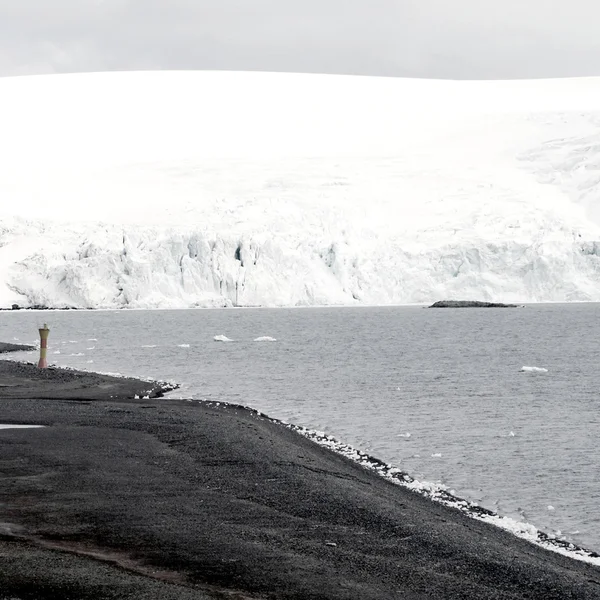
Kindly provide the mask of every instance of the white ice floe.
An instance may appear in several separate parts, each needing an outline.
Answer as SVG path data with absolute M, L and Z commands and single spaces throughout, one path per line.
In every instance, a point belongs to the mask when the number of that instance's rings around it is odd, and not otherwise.
M 95 348 L 95 346 L 90 347 L 86 348 L 88 350 L 94 350 Z
M 430 456 L 433 458 L 441 458 L 442 456 L 442 454 L 440 453 L 435 453 Z
M 190 344 L 178 344 L 177 347 L 184 348 L 189 348 L 190 346 Z
M 217 342 L 229 342 L 233 341 L 233 340 L 224 335 L 215 335 L 213 339 Z
M 255 342 L 273 342 L 278 341 L 274 338 L 269 336 L 261 336 L 254 339 Z
M 73 357 L 83 356 L 86 354 L 82 353 L 73 353 L 69 355 Z
M 145 348 L 154 348 L 158 346 L 154 344 L 146 344 L 148 345 L 143 345 L 140 347 Z
M 548 369 L 542 367 L 528 366 L 523 366 L 520 370 L 520 372 L 542 373 L 544 373 L 548 372 Z
M 411 437 L 411 434 L 407 432 L 405 433 L 397 434 L 397 437 L 400 437 L 407 438 L 407 439 Z
M 0 430 L 9 429 L 26 429 L 41 428 L 45 426 L 41 425 L 31 425 L 11 424 L 0 424 Z

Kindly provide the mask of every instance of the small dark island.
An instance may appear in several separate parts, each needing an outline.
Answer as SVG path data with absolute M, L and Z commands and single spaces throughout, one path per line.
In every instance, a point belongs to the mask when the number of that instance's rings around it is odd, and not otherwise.
M 517 308 L 519 305 L 489 302 L 462 300 L 444 300 L 433 303 L 429 308 Z

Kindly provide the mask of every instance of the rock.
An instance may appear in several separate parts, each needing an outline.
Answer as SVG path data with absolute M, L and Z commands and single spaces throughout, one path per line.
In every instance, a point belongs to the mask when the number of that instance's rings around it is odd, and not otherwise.
M 472 307 L 495 308 L 515 308 L 519 305 L 488 302 L 461 300 L 443 300 L 434 303 L 428 308 L 465 308 Z

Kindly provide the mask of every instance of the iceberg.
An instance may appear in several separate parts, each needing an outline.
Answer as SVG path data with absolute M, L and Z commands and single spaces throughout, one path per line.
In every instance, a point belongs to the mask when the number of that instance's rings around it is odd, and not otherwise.
M 214 339 L 215 342 L 232 342 L 233 340 L 224 335 L 215 335 L 213 339 Z
M 190 307 L 429 304 L 441 298 L 517 303 L 547 301 L 600 301 L 600 212 L 594 200 L 600 192 L 600 78 L 527 81 L 436 81 L 367 77 L 231 72 L 130 72 L 0 78 L 0 159 L 4 168 L 0 188 L 0 307 L 99 308 L 186 308 Z

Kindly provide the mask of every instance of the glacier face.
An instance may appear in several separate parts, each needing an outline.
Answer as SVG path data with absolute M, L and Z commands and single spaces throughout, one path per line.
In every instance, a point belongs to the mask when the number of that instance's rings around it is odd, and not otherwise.
M 290 306 L 299 305 L 425 303 L 448 297 L 513 302 L 600 300 L 600 78 L 527 82 L 441 82 L 334 76 L 251 73 L 174 73 L 125 73 L 9 78 L 1 80 L 0 145 L 0 305 L 101 308 L 170 308 L 200 306 Z

